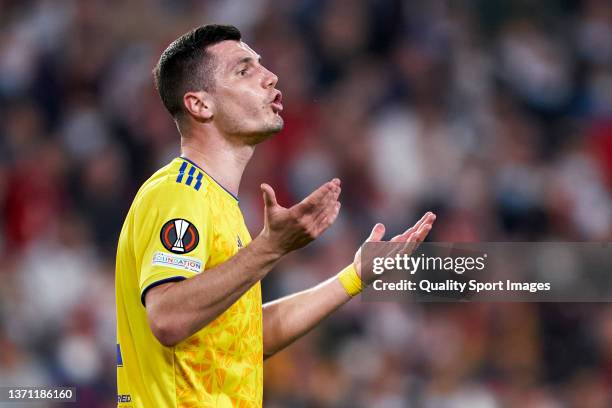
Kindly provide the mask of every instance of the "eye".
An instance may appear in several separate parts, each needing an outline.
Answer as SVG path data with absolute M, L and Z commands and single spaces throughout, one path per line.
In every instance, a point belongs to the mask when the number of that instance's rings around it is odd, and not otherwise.
M 238 74 L 241 76 L 246 76 L 247 72 L 247 70 L 249 69 L 245 68 L 241 70 L 240 70 Z

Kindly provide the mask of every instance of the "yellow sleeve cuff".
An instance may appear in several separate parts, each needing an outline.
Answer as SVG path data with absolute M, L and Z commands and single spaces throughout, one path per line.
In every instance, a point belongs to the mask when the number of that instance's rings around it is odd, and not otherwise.
M 346 291 L 348 295 L 352 297 L 360 293 L 363 289 L 363 283 L 360 277 L 359 277 L 353 264 L 351 264 L 345 268 L 337 275 L 340 282 Z

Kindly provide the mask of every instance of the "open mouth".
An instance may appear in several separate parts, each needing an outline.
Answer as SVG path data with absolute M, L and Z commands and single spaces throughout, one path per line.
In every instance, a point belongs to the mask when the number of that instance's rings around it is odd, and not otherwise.
M 273 100 L 271 101 L 271 105 L 274 112 L 277 113 L 281 112 L 283 110 L 282 99 L 282 92 L 278 91 L 275 96 Z

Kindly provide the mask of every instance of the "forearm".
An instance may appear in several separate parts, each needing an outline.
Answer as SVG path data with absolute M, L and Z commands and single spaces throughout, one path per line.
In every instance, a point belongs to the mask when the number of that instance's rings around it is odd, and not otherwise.
M 208 324 L 230 307 L 250 288 L 268 274 L 281 256 L 268 249 L 259 237 L 227 261 L 193 278 L 168 285 L 164 288 L 160 288 L 163 292 L 161 296 L 156 296 L 155 303 L 147 306 L 149 321 L 153 332 L 162 344 L 169 346 L 176 344 L 195 333 Z
M 308 332 L 326 317 L 351 299 L 339 281 L 336 275 L 310 289 L 267 303 L 263 307 L 263 326 L 264 358 L 269 357 L 287 346 Z

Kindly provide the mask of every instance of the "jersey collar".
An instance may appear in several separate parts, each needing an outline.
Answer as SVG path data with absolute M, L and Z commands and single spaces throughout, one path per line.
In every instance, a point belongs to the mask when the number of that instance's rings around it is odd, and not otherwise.
M 237 196 L 236 196 L 227 189 L 213 177 L 205 171 L 199 166 L 191 160 L 183 156 L 180 156 L 179 158 L 191 164 L 197 168 L 205 174 L 216 184 L 228 194 L 236 201 L 239 202 L 239 200 Z

